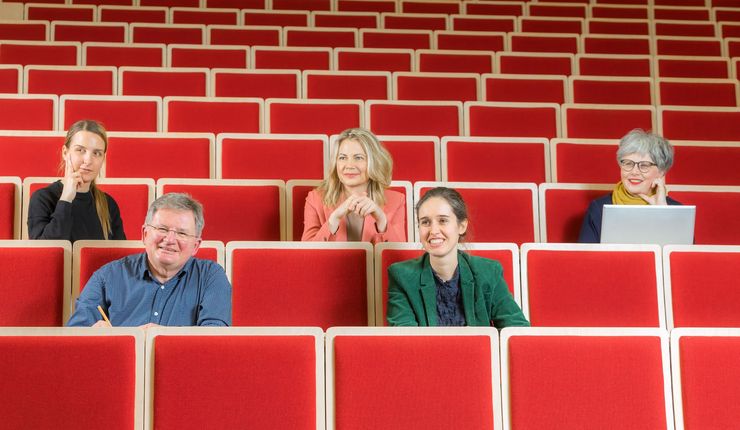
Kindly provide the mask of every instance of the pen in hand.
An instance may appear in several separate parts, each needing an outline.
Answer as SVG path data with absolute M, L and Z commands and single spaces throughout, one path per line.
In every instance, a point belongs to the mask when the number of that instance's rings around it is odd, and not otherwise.
M 103 309 L 99 304 L 97 307 L 97 308 L 103 319 L 106 323 L 108 323 L 112 328 L 112 325 L 110 321 L 105 313 Z

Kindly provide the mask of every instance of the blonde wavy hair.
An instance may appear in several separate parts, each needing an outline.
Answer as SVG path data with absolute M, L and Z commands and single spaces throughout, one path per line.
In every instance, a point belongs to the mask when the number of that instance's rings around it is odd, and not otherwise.
M 344 190 L 336 169 L 339 147 L 345 140 L 353 140 L 359 143 L 367 156 L 368 194 L 378 206 L 382 207 L 385 203 L 384 191 L 390 186 L 391 180 L 393 163 L 391 155 L 372 132 L 361 128 L 352 128 L 342 132 L 332 145 L 330 166 L 326 177 L 317 188 L 323 197 L 324 204 L 329 207 L 333 207 L 339 204 Z

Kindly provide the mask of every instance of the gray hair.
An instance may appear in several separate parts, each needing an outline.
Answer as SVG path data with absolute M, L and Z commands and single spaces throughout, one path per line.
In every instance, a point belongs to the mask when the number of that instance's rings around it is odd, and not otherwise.
M 660 171 L 664 173 L 670 169 L 673 163 L 674 155 L 674 151 L 672 145 L 664 138 L 652 132 L 646 132 L 640 129 L 634 129 L 625 135 L 620 141 L 616 156 L 618 162 L 629 154 L 637 153 L 643 155 L 649 155 Z
M 205 224 L 202 205 L 188 194 L 182 193 L 167 193 L 156 199 L 149 207 L 146 217 L 145 223 L 150 224 L 155 213 L 161 209 L 169 209 L 181 211 L 190 211 L 194 215 L 196 230 L 196 236 L 200 237 Z

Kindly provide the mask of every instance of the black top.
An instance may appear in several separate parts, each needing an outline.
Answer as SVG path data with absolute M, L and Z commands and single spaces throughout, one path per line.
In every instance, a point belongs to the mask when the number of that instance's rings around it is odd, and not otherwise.
M 612 204 L 612 192 L 591 202 L 583 221 L 580 232 L 578 242 L 581 243 L 600 243 L 601 228 L 603 213 L 603 205 Z M 681 203 L 667 196 L 666 197 L 667 205 L 681 205 Z
M 60 200 L 63 187 L 62 181 L 57 181 L 44 188 L 34 192 L 30 199 L 28 213 L 28 230 L 30 239 L 70 240 L 72 242 L 83 239 L 104 240 L 102 228 L 96 211 L 94 199 L 91 192 L 77 192 L 72 203 Z M 110 226 L 109 239 L 116 240 L 126 240 L 119 209 L 114 199 L 110 195 L 106 194 L 111 222 Z
M 449 281 L 444 281 L 433 271 L 434 278 L 437 289 L 437 304 L 438 326 L 464 326 L 466 321 L 463 306 L 461 292 L 459 286 L 460 275 L 458 267 Z

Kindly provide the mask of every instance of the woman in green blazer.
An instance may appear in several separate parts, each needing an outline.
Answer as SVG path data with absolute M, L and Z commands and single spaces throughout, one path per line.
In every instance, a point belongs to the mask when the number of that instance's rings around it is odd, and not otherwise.
M 389 281 L 387 319 L 390 326 L 493 326 L 500 328 L 511 326 L 529 326 L 529 323 L 511 295 L 502 275 L 502 267 L 499 262 L 481 257 L 472 256 L 458 250 L 458 242 L 466 235 L 468 224 L 467 208 L 460 194 L 452 188 L 439 187 L 428 191 L 416 205 L 420 239 L 426 254 L 418 258 L 393 264 L 388 269 Z

